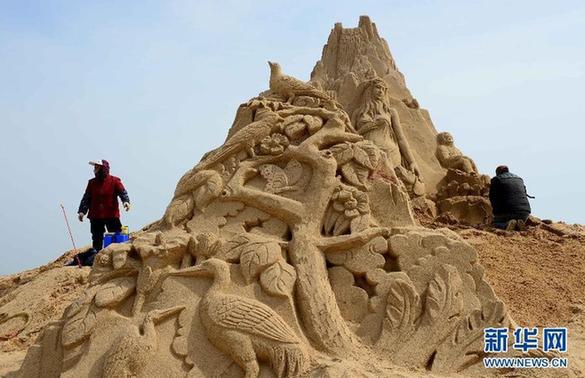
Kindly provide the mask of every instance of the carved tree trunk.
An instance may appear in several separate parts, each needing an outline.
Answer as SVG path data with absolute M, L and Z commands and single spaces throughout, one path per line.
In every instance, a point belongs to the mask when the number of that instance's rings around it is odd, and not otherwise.
M 359 343 L 343 319 L 328 279 L 325 261 L 323 254 L 315 245 L 316 239 L 302 228 L 295 232 L 292 240 L 289 244 L 289 256 L 297 271 L 296 298 L 302 322 L 306 329 L 307 334 L 318 349 L 339 355 L 343 353 L 347 354 L 350 349 Z

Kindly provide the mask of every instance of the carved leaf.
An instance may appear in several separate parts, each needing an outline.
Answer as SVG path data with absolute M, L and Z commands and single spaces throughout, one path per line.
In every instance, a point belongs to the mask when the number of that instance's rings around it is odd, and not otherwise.
M 355 169 L 355 173 L 361 186 L 364 187 L 366 186 L 368 177 L 369 175 L 369 171 L 367 168 L 360 166 L 356 166 Z
M 284 126 L 284 133 L 289 139 L 294 140 L 301 138 L 304 133 L 307 126 L 304 123 L 300 122 L 295 122 Z
M 331 147 L 330 149 L 333 155 L 337 162 L 338 166 L 342 166 L 351 161 L 353 157 L 353 150 L 349 143 L 342 143 Z
M 409 277 L 404 272 L 394 272 L 387 275 L 385 286 L 385 301 L 379 303 L 384 306 L 383 331 L 376 343 L 378 347 L 383 348 L 386 352 L 393 353 L 404 348 L 405 344 L 411 341 L 415 331 L 421 311 L 421 301 L 414 285 Z
M 335 223 L 335 225 L 333 229 L 333 234 L 334 236 L 341 235 L 347 233 L 350 229 L 351 219 L 341 214 L 337 219 Z
M 290 265 L 283 260 L 279 260 L 263 272 L 260 276 L 260 282 L 263 289 L 270 294 L 280 296 L 288 296 L 292 293 L 297 276 L 294 267 Z
M 344 164 L 341 168 L 341 172 L 344 178 L 351 184 L 359 187 L 363 186 L 363 184 L 360 179 L 356 171 L 356 167 L 355 163 L 351 162 Z
M 368 228 L 370 224 L 370 218 L 369 214 L 363 214 L 351 220 L 350 228 L 352 233 L 362 231 Z
M 354 144 L 354 149 L 356 150 L 354 158 L 362 165 L 370 169 L 374 169 L 378 166 L 380 155 L 380 151 L 378 147 L 369 141 L 362 141 Z M 359 150 L 365 154 L 366 156 L 357 153 L 357 150 Z M 357 158 L 359 154 L 359 159 Z
M 296 114 L 298 115 L 292 115 L 285 118 L 283 122 L 283 126 L 285 127 L 288 125 L 296 123 L 302 121 L 303 117 L 303 115 L 302 115 Z
M 359 276 L 365 275 L 366 273 L 383 267 L 385 263 L 385 259 L 383 255 L 387 248 L 387 244 L 385 239 L 381 237 L 373 239 L 365 245 L 363 246 L 351 249 L 345 252 L 347 256 L 344 265 L 349 271 Z
M 95 312 L 92 309 L 92 302 L 87 303 L 78 303 L 76 308 L 72 311 L 72 317 L 68 319 L 63 328 L 62 333 L 62 345 L 66 347 L 73 345 L 87 338 L 91 333 L 95 324 L 96 318 Z
M 399 279 L 391 281 L 387 299 L 386 314 L 386 318 L 392 330 L 402 330 L 413 329 L 415 321 L 420 310 L 420 299 L 412 283 Z
M 460 313 L 462 306 L 461 287 L 462 281 L 455 267 L 447 265 L 443 265 L 429 284 L 427 292 L 426 303 L 426 317 L 433 323 L 442 319 L 447 320 Z
M 504 328 L 509 327 L 510 322 L 506 312 L 505 306 L 502 302 L 490 302 L 483 306 L 481 310 L 474 310 L 466 317 L 460 320 L 456 330 L 439 345 L 431 369 L 436 372 L 445 372 L 460 371 L 475 363 L 479 362 L 483 354 L 483 330 L 488 327 L 500 327 Z
M 370 158 L 367 153 L 363 149 L 356 145 L 355 144 L 353 148 L 354 150 L 354 160 L 361 165 L 370 169 L 374 169 L 371 162 L 370 163 Z
M 305 115 L 303 119 L 307 123 L 307 127 L 310 135 L 312 135 L 316 132 L 321 128 L 323 124 L 323 120 L 320 117 L 308 115 Z
M 95 297 L 95 304 L 99 307 L 112 307 L 119 304 L 133 293 L 135 286 L 135 279 L 132 277 L 123 277 L 114 279 L 102 285 Z
M 329 207 L 324 218 L 324 223 L 323 221 L 324 229 L 324 233 L 327 235 L 331 235 L 334 227 L 338 218 L 342 217 L 342 214 L 338 212 L 331 206 L 329 206 Z
M 240 258 L 243 248 L 250 240 L 250 238 L 243 234 L 238 234 L 235 238 L 228 240 L 222 247 L 218 253 L 216 257 L 229 262 L 237 262 Z
M 243 248 L 240 257 L 240 264 L 242 273 L 247 283 L 249 283 L 259 274 L 270 265 L 281 259 L 281 250 L 279 244 L 274 242 L 268 242 L 264 243 L 249 243 Z

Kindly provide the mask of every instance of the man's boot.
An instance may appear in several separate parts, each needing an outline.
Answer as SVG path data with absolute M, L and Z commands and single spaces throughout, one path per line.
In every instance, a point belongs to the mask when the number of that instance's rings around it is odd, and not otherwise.
M 517 221 L 514 219 L 510 220 L 508 222 L 505 230 L 508 231 L 513 231 L 515 230 L 517 225 Z
M 525 231 L 526 229 L 526 224 L 524 220 L 520 219 L 516 221 L 516 229 L 519 231 Z

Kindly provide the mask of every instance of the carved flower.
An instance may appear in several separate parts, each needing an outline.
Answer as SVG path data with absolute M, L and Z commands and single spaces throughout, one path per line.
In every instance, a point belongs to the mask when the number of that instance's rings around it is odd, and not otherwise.
M 367 196 L 365 193 L 351 187 L 342 187 L 340 186 L 336 188 L 332 197 L 332 207 L 338 212 L 343 213 L 346 217 L 351 219 L 369 212 L 369 208 Z
M 286 148 L 289 144 L 288 138 L 284 135 L 279 133 L 275 133 L 262 139 L 260 146 L 260 150 L 262 154 L 271 155 L 278 155 L 283 153 Z
M 370 212 L 368 197 L 366 193 L 362 192 L 356 188 L 345 185 L 339 185 L 334 191 L 323 221 L 323 231 L 325 235 L 331 236 L 360 231 L 368 227 L 370 223 L 369 211 Z

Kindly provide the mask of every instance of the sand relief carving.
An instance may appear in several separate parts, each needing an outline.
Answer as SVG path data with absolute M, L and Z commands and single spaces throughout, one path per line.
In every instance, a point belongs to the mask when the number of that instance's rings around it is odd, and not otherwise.
M 184 310 L 184 306 L 177 306 L 172 308 L 161 310 L 153 310 L 146 314 L 140 327 L 134 328 L 132 333 L 121 337 L 114 341 L 111 349 L 106 355 L 103 367 L 103 377 L 121 377 L 140 376 L 145 370 L 149 361 L 156 356 L 159 339 L 155 324 Z
M 227 262 L 215 258 L 211 258 L 196 266 L 172 273 L 173 275 L 188 276 L 206 275 L 212 277 L 213 283 L 199 304 L 199 313 L 209 339 L 217 348 L 231 357 L 244 371 L 246 377 L 250 378 L 258 376 L 260 369 L 258 363 L 259 359 L 268 360 L 278 377 L 292 377 L 297 376 L 304 371 L 303 366 L 307 359 L 300 339 L 295 333 L 277 313 L 269 307 L 259 301 L 250 299 L 241 296 L 226 294 L 227 290 L 231 284 L 230 271 Z
M 282 74 L 279 64 L 271 63 L 270 90 L 240 106 L 225 144 L 211 152 L 181 178 L 162 219 L 136 235 L 127 244 L 111 246 L 102 251 L 93 267 L 88 292 L 66 311 L 59 336 L 64 376 L 95 375 L 89 367 L 100 365 L 107 376 L 143 375 L 160 365 L 176 376 L 210 376 L 216 371 L 256 378 L 265 368 L 280 378 L 310 374 L 318 358 L 352 358 L 360 362 L 375 358 L 442 372 L 462 371 L 478 362 L 483 352 L 479 330 L 486 326 L 508 326 L 509 316 L 485 280 L 472 247 L 448 234 L 413 227 L 411 211 L 401 212 L 399 206 L 409 206 L 405 186 L 417 196 L 424 192 L 424 185 L 395 111 L 385 102 L 385 84 L 377 79 L 366 81 L 352 122 L 343 108 L 319 88 Z M 127 331 L 118 338 L 105 324 L 115 324 Z
M 352 116 L 352 121 L 358 133 L 367 140 L 371 141 L 385 153 L 385 161 L 389 171 L 393 171 L 404 183 L 412 195 L 419 196 L 424 195 L 425 187 L 418 166 L 414 158 L 408 142 L 404 135 L 397 111 L 389 106 L 386 99 L 388 92 L 388 87 L 382 79 L 376 78 L 362 83 L 357 93 L 361 93 L 358 106 Z

